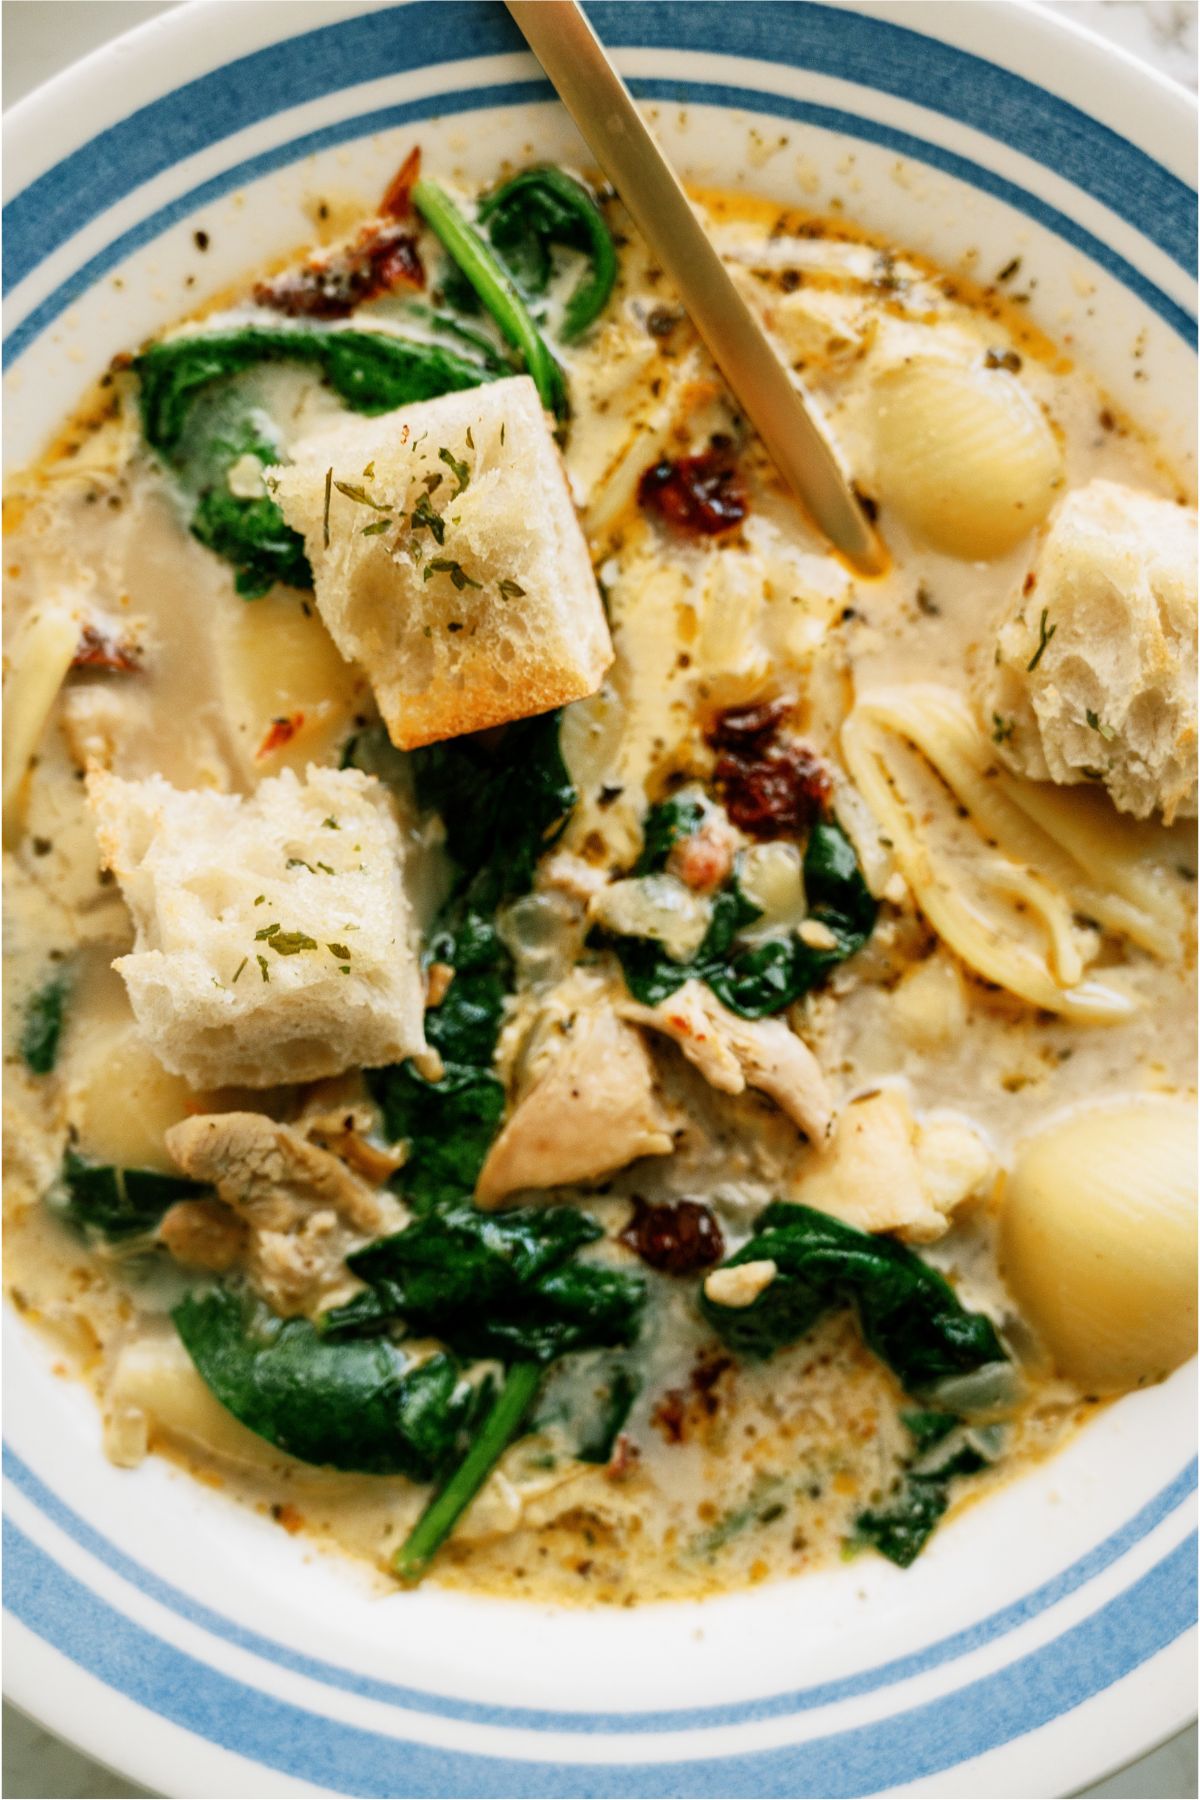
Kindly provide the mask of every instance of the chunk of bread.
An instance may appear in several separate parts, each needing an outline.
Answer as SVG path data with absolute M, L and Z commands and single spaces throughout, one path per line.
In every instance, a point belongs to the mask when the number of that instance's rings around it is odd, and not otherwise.
M 364 667 L 394 744 L 406 749 L 536 714 L 595 692 L 614 655 L 606 619 L 559 455 L 532 380 L 523 375 L 455 393 L 300 441 L 291 464 L 267 475 L 289 524 L 304 534 L 320 612 L 341 653 Z
M 1100 779 L 1119 809 L 1143 818 L 1159 809 L 1168 823 L 1179 813 L 1194 817 L 1197 805 L 1196 634 L 1197 622 L 1196 518 L 1191 510 L 1104 479 L 1068 494 L 1051 522 L 1029 583 L 1010 603 L 998 629 L 996 662 L 986 669 L 980 704 L 1001 758 L 1018 773 L 1063 784 Z
M 387 1064 L 424 1051 L 423 994 L 411 912 L 403 881 L 404 843 L 385 791 L 374 776 L 310 766 L 303 781 L 289 770 L 263 781 L 249 798 L 208 791 L 180 792 L 158 775 L 132 782 L 95 769 L 87 780 L 102 856 L 117 877 L 136 926 L 135 948 L 113 964 L 124 979 L 139 1028 L 164 1066 L 199 1088 L 240 1085 L 256 1088 L 326 1077 L 353 1067 Z

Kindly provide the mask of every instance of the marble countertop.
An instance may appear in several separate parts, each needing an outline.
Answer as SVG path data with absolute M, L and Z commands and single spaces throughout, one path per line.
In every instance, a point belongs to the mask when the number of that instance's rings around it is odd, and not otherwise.
M 101 44 L 170 7 L 159 0 L 53 0 L 3 0 L 3 103 L 7 107 L 46 79 Z M 3 1794 L 10 1800 L 136 1800 L 147 1791 L 82 1756 L 6 1705 L 3 1729 Z M 1197 6 L 1193 0 L 1040 0 L 1047 10 L 1065 14 L 1116 42 L 1194 92 L 1197 88 Z M 1110 1779 L 1086 1790 L 1086 1800 L 1193 1800 L 1197 1793 L 1197 1741 L 1194 1727 Z

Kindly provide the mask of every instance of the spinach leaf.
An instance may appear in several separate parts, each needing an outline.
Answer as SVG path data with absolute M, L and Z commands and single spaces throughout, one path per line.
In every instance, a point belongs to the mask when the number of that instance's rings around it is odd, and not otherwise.
M 394 1570 L 406 1581 L 418 1581 L 463 1511 L 520 1428 L 536 1396 L 545 1367 L 557 1358 L 580 1350 L 630 1344 L 636 1337 L 645 1300 L 645 1284 L 638 1276 L 578 1262 L 574 1253 L 603 1234 L 596 1222 L 572 1208 L 526 1208 L 489 1216 L 466 1204 L 420 1217 L 402 1231 L 350 1256 L 350 1269 L 371 1285 L 367 1293 L 325 1317 L 321 1329 L 327 1342 L 379 1342 L 378 1332 L 397 1321 L 416 1333 L 434 1335 L 465 1357 L 499 1358 L 508 1365 L 503 1385 L 464 1458 L 431 1502 L 394 1558 Z M 613 1435 L 633 1398 L 613 1393 L 620 1408 Z
M 439 344 L 411 341 L 390 334 L 352 330 L 248 326 L 222 332 L 190 334 L 154 344 L 135 360 L 144 437 L 173 469 L 194 504 L 191 528 L 197 538 L 235 568 L 237 591 L 246 599 L 262 597 L 276 581 L 303 588 L 313 585 L 302 538 L 287 524 L 276 502 L 267 496 L 244 498 L 228 489 L 228 469 L 248 454 L 265 467 L 282 459 L 272 433 L 245 413 L 231 420 L 222 398 L 233 379 L 269 362 L 311 363 L 351 409 L 371 415 L 495 378 L 494 363 L 469 360 Z
M 394 1140 L 408 1139 L 409 1157 L 396 1181 L 408 1202 L 418 1214 L 449 1205 L 471 1194 L 504 1111 L 504 1086 L 489 1068 L 449 1062 L 440 1081 L 430 1083 L 409 1062 L 366 1073 L 373 1099 L 382 1107 L 387 1134 Z
M 830 948 L 816 949 L 795 934 L 738 950 L 735 939 L 759 914 L 739 889 L 736 876 L 715 898 L 712 924 L 693 960 L 676 962 L 654 940 L 595 933 L 595 942 L 612 946 L 633 996 L 645 1005 L 658 1005 L 690 978 L 705 981 L 722 1002 L 741 1017 L 756 1018 L 778 1012 L 824 980 L 831 970 L 863 946 L 874 927 L 877 907 L 859 870 L 852 846 L 836 822 L 818 824 L 811 833 L 803 864 L 810 917 L 827 927 L 835 940 Z
M 575 1451 L 578 1460 L 602 1466 L 610 1461 L 618 1438 L 626 1422 L 639 1389 L 639 1382 L 626 1366 L 616 1366 L 610 1370 L 607 1382 L 597 1393 L 595 1411 L 587 1418 L 576 1417 L 575 1422 L 580 1434 Z
M 383 1338 L 330 1342 L 305 1318 L 280 1319 L 251 1297 L 220 1287 L 184 1298 L 172 1315 L 180 1336 L 201 1377 L 219 1402 L 252 1431 L 302 1461 L 359 1473 L 401 1475 L 420 1481 L 434 1478 L 457 1452 L 472 1411 L 472 1397 L 451 1357 L 442 1353 L 415 1365 L 391 1342 Z
M 574 1208 L 522 1208 L 491 1216 L 466 1205 L 420 1217 L 400 1232 L 364 1248 L 347 1259 L 354 1273 L 384 1292 L 410 1330 L 435 1336 L 463 1355 L 544 1364 L 573 1351 L 631 1343 L 636 1335 L 645 1299 L 645 1284 L 639 1276 L 576 1261 L 573 1253 L 603 1235 L 598 1224 Z M 337 1330 L 336 1316 L 325 1327 Z
M 393 1138 L 408 1138 L 411 1152 L 398 1184 L 417 1213 L 444 1207 L 471 1194 L 504 1110 L 504 1089 L 490 1069 L 512 972 L 511 961 L 495 927 L 496 908 L 531 886 L 539 856 L 559 835 L 577 798 L 558 747 L 559 714 L 553 713 L 509 726 L 497 745 L 494 734 L 464 737 L 418 750 L 406 760 L 420 805 L 443 816 L 449 853 L 459 869 L 455 886 L 435 921 L 427 948 L 428 960 L 452 965 L 455 973 L 443 1000 L 425 1013 L 426 1036 L 443 1058 L 446 1072 L 438 1082 L 427 1082 L 409 1063 L 372 1072 L 367 1078 Z M 367 733 L 351 752 L 356 767 L 371 753 Z
M 30 1072 L 36 1075 L 44 1075 L 52 1071 L 55 1066 L 64 1019 L 64 1011 L 71 985 L 66 972 L 60 969 L 32 994 L 27 1006 L 19 1044 L 20 1054 Z
M 236 591 L 245 599 L 260 598 L 278 581 L 294 587 L 311 587 L 312 579 L 302 536 L 287 524 L 276 502 L 264 493 L 257 498 L 239 497 L 230 491 L 227 478 L 230 468 L 246 456 L 253 456 L 264 469 L 280 459 L 277 444 L 251 419 L 245 418 L 218 434 L 188 433 L 196 449 L 181 459 L 198 494 L 191 524 L 192 533 L 200 542 L 234 566 Z
M 892 1369 L 906 1390 L 918 1395 L 948 1377 L 1007 1359 L 991 1320 L 964 1308 L 946 1279 L 895 1239 L 866 1234 L 814 1209 L 790 1203 L 774 1203 L 758 1218 L 754 1237 L 721 1266 L 770 1259 L 779 1273 L 749 1307 L 727 1308 L 701 1295 L 701 1310 L 729 1346 L 745 1356 L 764 1357 L 801 1337 L 832 1307 L 854 1306 L 868 1347 Z
M 440 914 L 428 948 L 431 960 L 452 965 L 456 973 L 441 1003 L 426 1010 L 426 1037 L 448 1064 L 490 1066 L 502 1019 L 504 1002 L 511 975 L 511 960 L 499 937 L 493 918 L 478 909 L 468 894 L 447 904 Z
M 881 1506 L 863 1511 L 855 1522 L 856 1538 L 871 1545 L 895 1564 L 907 1569 L 920 1553 L 948 1507 L 950 1482 L 957 1477 L 976 1474 L 988 1466 L 988 1459 L 956 1430 L 961 1422 L 949 1413 L 923 1412 L 902 1415 L 914 1443 L 913 1455 L 898 1474 L 891 1494 Z
M 211 1194 L 209 1186 L 180 1176 L 94 1163 L 67 1149 L 56 1189 L 51 1192 L 51 1205 L 68 1223 L 112 1243 L 148 1236 L 156 1229 L 165 1213 L 175 1202 Z
M 451 391 L 475 387 L 493 378 L 493 371 L 480 361 L 468 360 L 445 347 L 376 331 L 252 325 L 223 331 L 187 334 L 153 344 L 133 362 L 139 381 L 143 431 L 149 445 L 170 461 L 181 444 L 192 408 L 201 391 L 220 381 L 267 363 L 301 362 L 313 365 L 349 408 L 371 416 Z
M 447 830 L 447 848 L 465 877 L 471 880 L 486 870 L 496 903 L 526 891 L 532 882 L 539 857 L 559 837 L 577 797 L 559 748 L 560 713 L 555 711 L 509 725 L 497 746 L 494 733 L 468 735 L 413 751 L 411 759 L 419 803 L 440 813 Z
M 525 170 L 491 192 L 479 203 L 478 216 L 499 256 L 528 295 L 543 295 L 554 271 L 553 247 L 560 244 L 585 256 L 588 265 L 564 305 L 560 334 L 567 343 L 579 338 L 606 305 L 617 275 L 617 257 L 611 234 L 600 211 L 584 185 L 554 166 Z
M 477 230 L 465 219 L 443 188 L 423 177 L 412 188 L 413 203 L 496 323 L 504 338 L 519 352 L 546 409 L 562 421 L 567 415 L 566 389 L 561 370 L 536 325 L 515 281 Z
M 430 1566 L 440 1546 L 450 1534 L 461 1515 L 482 1486 L 501 1455 L 518 1432 L 536 1394 L 543 1372 L 537 1363 L 518 1362 L 507 1373 L 502 1386 L 463 1460 L 428 1506 L 394 1556 L 392 1566 L 399 1578 L 409 1584 L 418 1582 Z
M 651 807 L 644 822 L 642 850 L 632 872 L 635 878 L 658 872 L 664 868 L 675 844 L 692 836 L 700 829 L 704 819 L 704 807 L 698 800 L 673 798 Z

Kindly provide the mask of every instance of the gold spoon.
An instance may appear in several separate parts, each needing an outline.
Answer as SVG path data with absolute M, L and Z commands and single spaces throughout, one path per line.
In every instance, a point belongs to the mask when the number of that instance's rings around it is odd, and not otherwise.
M 886 564 L 886 554 L 863 510 L 813 408 L 738 291 L 698 219 L 681 184 L 642 119 L 629 92 L 575 0 L 506 0 L 508 9 L 641 233 L 678 289 L 683 304 L 745 414 L 759 434 L 781 478 L 832 544 L 862 573 L 877 574 Z

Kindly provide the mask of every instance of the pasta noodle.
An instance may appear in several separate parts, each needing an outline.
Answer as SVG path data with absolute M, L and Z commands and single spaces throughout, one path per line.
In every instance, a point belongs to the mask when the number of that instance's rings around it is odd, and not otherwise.
M 1160 958 L 1176 950 L 1184 924 L 1177 897 L 1154 876 L 1163 854 L 1162 840 L 1114 813 L 1101 796 L 1068 795 L 1021 780 L 1000 769 L 965 700 L 951 689 L 926 683 L 869 692 L 859 699 L 843 728 L 842 745 L 848 767 L 928 919 L 952 949 L 978 973 L 1033 1004 L 1074 1019 L 1106 1022 L 1126 1017 L 1134 1003 L 1117 976 L 1087 977 L 1084 967 L 1095 951 L 1095 934 L 1077 924 L 1079 917 L 1121 935 Z

